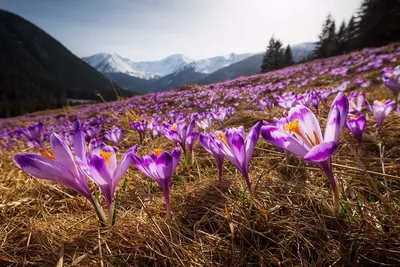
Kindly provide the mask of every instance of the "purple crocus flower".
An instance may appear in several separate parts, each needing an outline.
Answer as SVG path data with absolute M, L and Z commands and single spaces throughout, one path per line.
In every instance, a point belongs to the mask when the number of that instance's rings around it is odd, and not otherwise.
M 98 141 L 100 134 L 102 128 L 101 125 L 96 124 L 96 125 L 91 126 L 86 129 L 86 135 L 88 140 L 97 139 Z
M 87 183 L 85 175 L 76 167 L 76 159 L 64 139 L 56 133 L 53 133 L 50 138 L 51 150 L 45 152 L 41 155 L 28 153 L 16 154 L 14 157 L 14 161 L 19 168 L 30 175 L 41 179 L 54 181 L 74 190 L 86 198 L 96 207 L 95 203 L 97 203 L 94 199 Z M 101 221 L 105 218 L 100 217 Z M 78 154 L 76 150 L 74 154 Z
M 258 102 L 260 106 L 261 109 L 263 110 L 268 109 L 269 111 L 272 107 L 273 105 L 272 101 L 268 98 L 270 97 L 265 97 L 267 98 L 260 99 Z
M 160 137 L 163 131 L 162 130 L 162 125 L 159 123 L 157 122 L 153 122 L 148 125 L 148 126 L 152 133 L 152 137 L 153 139 L 157 137 Z
M 135 154 L 133 154 L 133 161 L 135 165 L 140 171 L 153 180 L 159 185 L 163 193 L 166 204 L 167 214 L 167 219 L 170 220 L 171 218 L 171 211 L 169 191 L 172 176 L 180 160 L 180 152 L 179 148 L 174 148 L 171 154 L 160 149 L 156 149 L 153 153 L 148 156 L 144 156 L 141 158 Z
M 395 95 L 396 99 L 397 102 L 400 91 L 400 65 L 394 68 L 390 67 L 387 67 L 383 69 L 381 73 L 384 84 L 391 90 L 392 90 Z
M 349 106 L 349 113 L 356 114 L 361 114 L 362 109 L 365 101 L 365 94 L 364 92 L 360 92 L 358 95 L 354 92 L 353 92 L 348 96 Z
M 232 128 L 227 130 L 222 134 L 217 136 L 221 141 L 222 147 L 220 151 L 225 157 L 229 159 L 231 163 L 235 165 L 237 169 L 241 172 L 247 185 L 249 191 L 250 199 L 253 199 L 253 193 L 251 183 L 249 176 L 249 164 L 259 137 L 261 122 L 259 122 L 253 126 L 246 137 L 244 137 L 244 129 L 242 125 L 238 128 Z
M 211 130 L 212 124 L 212 119 L 214 119 L 210 116 L 207 116 L 207 117 L 200 121 L 201 122 L 196 121 L 196 124 L 202 129 L 206 132 L 209 132 Z
M 364 115 L 361 115 L 357 117 L 356 115 L 352 115 L 355 117 L 351 117 L 346 121 L 345 125 L 348 130 L 352 133 L 356 140 L 358 144 L 359 149 L 360 151 L 362 139 L 362 135 L 364 132 L 366 128 L 366 120 Z
M 120 142 L 124 135 L 124 130 L 123 130 L 118 127 L 114 125 L 110 130 L 105 132 L 104 135 L 105 138 L 112 142 L 115 147 L 118 147 L 119 142 Z
M 371 107 L 370 103 L 366 100 L 365 101 L 368 109 L 371 113 L 376 119 L 377 123 L 376 128 L 377 126 L 377 134 L 378 134 L 383 124 L 384 119 L 388 116 L 391 111 L 393 110 L 395 103 L 393 100 L 382 100 L 380 101 L 376 100 L 373 102 L 373 106 Z
M 132 157 L 137 151 L 137 145 L 131 148 L 122 156 L 121 160 L 117 163 L 115 150 L 111 146 L 103 145 L 93 149 L 90 159 L 88 162 L 78 160 L 79 167 L 86 175 L 90 179 L 99 186 L 106 200 L 108 212 L 108 218 L 110 226 L 112 223 L 114 211 L 114 197 L 116 186 L 127 171 L 132 161 Z
M 224 155 L 222 152 L 223 145 L 221 140 L 220 140 L 223 135 L 223 132 L 219 131 L 218 131 L 213 134 L 207 133 L 209 134 L 200 134 L 200 142 L 206 151 L 207 151 L 215 158 L 218 168 L 218 178 L 219 182 L 222 182 L 222 168 L 224 159 Z
M 320 100 L 326 105 L 327 103 L 327 101 L 332 92 L 330 89 L 319 89 L 316 91 Z
M 192 119 L 187 127 L 185 120 L 182 120 L 173 125 L 165 125 L 165 129 L 164 134 L 166 138 L 172 141 L 177 145 L 179 144 L 181 146 L 185 156 L 186 156 L 186 140 L 188 137 L 192 132 L 195 125 L 195 119 Z
M 148 126 L 148 122 L 147 121 L 138 119 L 138 120 L 135 121 L 129 124 L 131 127 L 139 133 L 140 141 L 140 143 L 142 143 L 145 137 L 146 131 Z
M 193 147 L 195 142 L 198 138 L 199 136 L 199 132 L 197 131 L 191 131 L 193 132 L 189 133 L 186 139 L 186 145 L 188 146 L 190 155 L 192 155 L 192 163 L 194 159 L 193 154 Z
M 400 116 L 400 104 L 399 104 L 396 111 L 397 111 L 397 112 Z
M 224 126 L 224 119 L 228 116 L 228 112 L 227 108 L 223 107 L 218 107 L 220 108 L 214 107 L 213 112 L 211 114 L 213 118 L 219 121 L 222 127 Z
M 292 153 L 308 161 L 313 162 L 324 171 L 332 187 L 334 203 L 336 211 L 339 211 L 339 189 L 336 181 L 333 175 L 332 166 L 332 157 L 339 145 L 338 139 L 344 125 L 348 113 L 349 107 L 347 98 L 343 93 L 339 93 L 333 102 L 329 113 L 326 127 L 324 137 L 322 137 L 320 126 L 316 117 L 311 110 L 304 106 L 300 105 L 295 107 L 290 110 L 287 118 L 289 123 L 285 126 L 283 130 L 276 126 L 266 125 L 261 128 L 261 134 L 265 140 L 276 146 Z
M 294 106 L 296 105 L 297 101 L 297 97 L 294 91 L 291 92 L 282 94 L 282 96 L 276 95 L 275 94 L 276 102 L 280 107 L 281 107 L 287 110 L 289 110 Z
M 26 129 L 22 129 L 21 131 L 21 135 L 26 139 L 29 146 L 34 147 L 40 146 L 43 147 L 43 133 L 44 129 L 42 121 L 28 126 L 27 127 Z

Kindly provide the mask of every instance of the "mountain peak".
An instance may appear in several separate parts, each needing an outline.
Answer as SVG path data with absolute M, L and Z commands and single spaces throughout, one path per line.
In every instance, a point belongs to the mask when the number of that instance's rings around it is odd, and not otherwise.
M 183 54 L 175 54 L 168 56 L 160 61 L 162 62 L 181 62 L 190 63 L 194 61 L 194 60 L 191 59 Z

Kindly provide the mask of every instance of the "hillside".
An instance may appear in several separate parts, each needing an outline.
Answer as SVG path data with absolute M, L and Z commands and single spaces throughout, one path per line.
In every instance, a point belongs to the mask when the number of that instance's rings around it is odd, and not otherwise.
M 99 100 L 98 93 L 107 100 L 115 100 L 116 96 L 110 83 L 103 75 L 74 55 L 60 43 L 38 27 L 18 16 L 9 12 L 0 10 L 0 86 L 0 117 L 14 116 L 34 111 L 60 107 L 64 105 L 68 99 Z M 125 96 L 132 94 L 124 92 Z
M 1 247 L 0 266 L 211 266 L 398 266 L 400 261 L 400 106 L 392 101 L 394 94 L 390 88 L 398 83 L 400 76 L 400 44 L 394 43 L 383 47 L 369 48 L 343 55 L 309 62 L 266 73 L 242 77 L 207 86 L 194 85 L 165 92 L 145 94 L 127 99 L 29 116 L 0 120 L 0 230 Z M 19 134 L 38 126 L 43 123 L 43 135 L 37 139 L 46 149 L 52 147 L 53 154 L 38 146 L 32 147 L 32 138 Z M 116 142 L 117 132 L 125 132 Z M 201 133 L 201 142 L 193 137 Z M 351 123 L 361 118 L 365 123 Z M 85 174 L 82 179 L 76 168 Z M 89 166 L 77 158 L 90 162 Z M 90 202 L 97 203 L 96 210 Z

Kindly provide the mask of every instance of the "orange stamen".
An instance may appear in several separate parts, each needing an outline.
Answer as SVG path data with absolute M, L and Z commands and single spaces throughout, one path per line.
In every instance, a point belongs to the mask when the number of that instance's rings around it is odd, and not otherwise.
M 308 134 L 306 134 L 306 138 L 300 131 L 299 126 L 299 120 L 295 120 L 295 121 L 288 123 L 290 124 L 285 125 L 285 130 L 296 133 L 298 135 L 304 140 L 308 142 L 313 146 L 320 144 L 320 141 L 317 135 L 316 131 L 313 131 L 315 142 L 314 142 Z
M 47 150 L 49 151 L 45 151 L 41 153 L 41 155 L 47 158 L 54 160 L 56 160 L 55 156 L 52 150 Z
M 222 142 L 228 146 L 229 146 L 227 142 L 226 135 L 227 134 L 224 133 L 220 134 L 216 134 L 217 138 L 222 141 Z
M 154 153 L 158 158 L 160 156 L 163 151 L 161 148 L 157 148 L 155 150 L 154 148 Z
M 379 102 L 383 104 L 388 100 L 385 99 L 383 99 L 379 101 Z
M 349 94 L 350 93 L 346 92 L 344 93 L 347 98 L 349 95 Z
M 175 125 L 174 125 L 170 128 L 176 131 L 177 130 L 177 126 Z
M 101 150 L 100 152 L 100 156 L 105 160 L 107 165 L 109 165 L 112 154 L 112 152 L 108 152 L 104 151 Z
M 313 132 L 315 140 L 316 140 L 316 145 L 319 145 L 320 143 L 320 141 L 317 134 L 315 130 Z

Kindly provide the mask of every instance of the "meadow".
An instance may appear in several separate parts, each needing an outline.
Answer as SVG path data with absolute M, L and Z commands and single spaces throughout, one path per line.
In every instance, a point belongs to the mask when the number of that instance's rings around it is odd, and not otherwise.
M 384 47 L 366 49 L 353 53 L 292 66 L 280 70 L 205 86 L 189 85 L 168 92 L 152 93 L 114 102 L 45 111 L 0 121 L 0 266 L 298 266 L 351 266 L 400 266 L 400 109 L 397 103 L 400 82 L 400 44 L 392 44 Z

